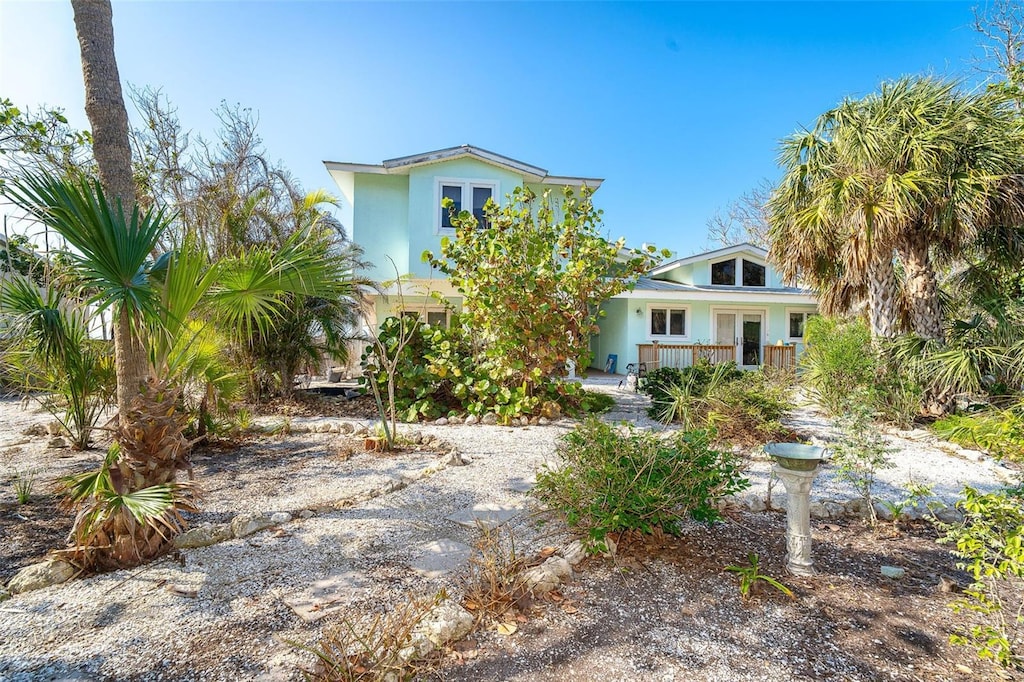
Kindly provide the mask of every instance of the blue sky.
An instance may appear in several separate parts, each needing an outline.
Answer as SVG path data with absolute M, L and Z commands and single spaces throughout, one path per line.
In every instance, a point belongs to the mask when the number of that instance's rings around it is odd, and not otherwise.
M 161 88 L 177 107 L 184 127 L 209 135 L 217 123 L 211 112 L 223 100 L 256 109 L 269 157 L 281 160 L 308 189 L 333 187 L 322 160 L 378 163 L 384 159 L 469 143 L 548 169 L 553 174 L 603 177 L 607 180 L 596 196 L 610 234 L 688 254 L 705 248 L 708 217 L 763 180 L 777 178 L 777 142 L 844 98 L 872 92 L 882 80 L 919 72 L 980 80 L 972 64 L 980 54 L 969 2 L 859 3 L 508 3 L 190 2 L 114 2 L 115 45 L 122 81 Z M 2 0 L 0 7 L 0 94 L 19 106 L 63 106 L 73 124 L 87 128 L 78 47 L 69 3 Z

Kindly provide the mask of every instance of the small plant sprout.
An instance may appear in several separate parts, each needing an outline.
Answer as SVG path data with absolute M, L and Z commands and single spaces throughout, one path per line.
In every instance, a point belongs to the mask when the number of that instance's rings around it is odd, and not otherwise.
M 751 551 L 748 555 L 748 565 L 743 566 L 729 565 L 725 570 L 736 573 L 740 578 L 740 592 L 743 600 L 747 600 L 752 590 L 758 582 L 763 582 L 775 588 L 790 598 L 796 598 L 791 589 L 777 579 L 760 572 L 759 556 Z
M 911 479 L 902 486 L 906 494 L 901 500 L 893 502 L 884 500 L 880 502 L 892 515 L 893 523 L 898 525 L 901 518 L 907 519 L 906 510 L 923 510 L 934 522 L 936 511 L 946 505 L 935 497 L 932 486 Z
M 19 505 L 23 505 L 27 504 L 31 501 L 35 480 L 36 471 L 29 471 L 27 472 L 17 472 L 13 480 L 13 484 L 16 498 Z
M 840 478 L 849 482 L 856 488 L 864 502 L 869 522 L 873 527 L 878 522 L 874 506 L 873 490 L 875 479 L 879 470 L 893 466 L 889 456 L 893 449 L 886 441 L 873 422 L 873 412 L 864 400 L 852 400 L 849 406 L 847 418 L 842 422 L 842 434 L 833 448 L 833 462 Z

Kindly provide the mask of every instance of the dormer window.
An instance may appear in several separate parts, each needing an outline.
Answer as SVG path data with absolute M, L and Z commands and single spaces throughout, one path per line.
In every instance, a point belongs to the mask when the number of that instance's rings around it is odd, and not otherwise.
M 735 285 L 736 281 L 736 277 L 735 258 L 712 264 L 711 269 L 712 274 L 710 282 L 714 285 Z
M 711 263 L 711 284 L 728 286 L 766 287 L 766 268 L 763 264 L 743 258 L 732 258 Z
M 477 220 L 478 225 L 483 225 L 485 221 L 484 208 L 488 200 L 497 197 L 497 183 L 489 182 L 452 180 L 444 179 L 439 182 L 439 205 L 446 199 L 452 199 L 456 213 L 465 210 L 469 210 Z M 439 221 L 438 226 L 442 229 L 454 229 L 449 211 L 441 205 L 439 209 Z
M 766 284 L 766 271 L 765 266 L 742 258 L 742 285 L 750 287 L 764 287 Z

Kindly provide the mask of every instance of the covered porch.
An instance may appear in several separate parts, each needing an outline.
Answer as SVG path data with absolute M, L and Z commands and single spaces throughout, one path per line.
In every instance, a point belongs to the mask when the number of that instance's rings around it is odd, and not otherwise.
M 706 360 L 712 364 L 716 364 L 736 361 L 736 346 L 732 345 L 659 343 L 659 342 L 637 344 L 638 360 L 648 371 L 664 367 L 682 368 L 691 366 L 701 360 Z M 757 365 L 790 370 L 796 367 L 796 346 L 791 344 L 786 345 L 763 345 L 758 350 L 757 359 L 762 360 Z M 744 366 L 754 366 L 754 363 L 744 362 Z

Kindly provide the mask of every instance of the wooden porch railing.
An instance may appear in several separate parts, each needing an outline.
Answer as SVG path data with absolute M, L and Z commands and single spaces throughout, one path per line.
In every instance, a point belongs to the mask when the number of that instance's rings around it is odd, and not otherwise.
M 764 365 L 787 370 L 795 368 L 796 362 L 796 345 L 790 345 L 782 346 L 774 345 L 766 345 L 764 348 Z
M 650 344 L 638 344 L 639 356 L 639 363 L 645 363 L 648 371 L 662 367 L 672 367 L 679 368 L 691 366 L 699 359 L 706 359 L 712 364 L 735 361 L 735 347 L 725 345 L 693 344 L 671 344 L 654 343 Z
M 650 344 L 638 344 L 639 362 L 645 364 L 648 370 L 665 367 L 679 368 L 692 366 L 696 360 L 705 359 L 714 364 L 735 361 L 735 347 L 727 345 L 693 344 L 671 344 L 654 343 Z M 784 369 L 793 369 L 796 363 L 796 349 L 794 345 L 783 346 L 765 345 L 763 349 L 763 365 Z

